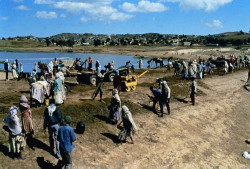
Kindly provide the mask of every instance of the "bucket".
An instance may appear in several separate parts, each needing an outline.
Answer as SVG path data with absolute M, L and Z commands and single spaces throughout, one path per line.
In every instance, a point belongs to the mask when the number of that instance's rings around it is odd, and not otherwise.
M 49 99 L 45 99 L 45 105 L 48 106 L 49 106 Z
M 81 134 L 83 134 L 85 130 L 85 124 L 82 122 L 78 122 L 76 128 L 76 133 Z

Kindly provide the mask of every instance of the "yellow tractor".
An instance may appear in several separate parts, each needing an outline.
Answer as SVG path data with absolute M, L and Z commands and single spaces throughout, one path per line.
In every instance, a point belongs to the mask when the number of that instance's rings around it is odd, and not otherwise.
M 145 71 L 139 75 L 138 76 L 134 75 L 121 76 L 121 89 L 122 91 L 126 91 L 135 90 L 138 83 L 137 78 L 141 77 L 142 76 L 148 72 L 150 71 L 147 70 Z

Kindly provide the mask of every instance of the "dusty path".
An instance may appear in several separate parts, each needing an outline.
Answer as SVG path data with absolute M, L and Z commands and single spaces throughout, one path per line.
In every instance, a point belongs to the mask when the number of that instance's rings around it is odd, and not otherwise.
M 249 111 L 250 105 L 249 103 L 250 93 L 244 89 L 242 79 L 246 78 L 246 72 L 242 73 L 232 74 L 227 76 L 204 79 L 203 81 L 208 87 L 200 89 L 208 95 L 197 98 L 197 105 L 195 106 L 178 102 L 171 104 L 173 114 L 160 118 L 156 115 L 150 112 L 145 114 L 136 116 L 135 120 L 139 126 L 140 130 L 136 136 L 134 145 L 129 144 L 119 145 L 114 144 L 112 140 L 106 137 L 101 135 L 99 140 L 92 140 L 85 141 L 84 138 L 82 143 L 76 142 L 78 148 L 74 152 L 74 162 L 75 167 L 80 168 L 83 166 L 103 168 L 218 168 L 246 168 L 250 167 L 250 163 L 241 156 L 242 152 L 250 149 L 250 146 L 246 145 L 244 141 L 249 135 Z M 94 132 L 117 134 L 118 132 L 114 126 L 107 125 L 107 126 Z M 86 134 L 84 137 L 91 137 L 91 134 Z
M 94 127 L 95 124 L 88 126 L 84 135 L 77 135 L 76 147 L 73 152 L 73 162 L 74 168 L 158 168 L 250 168 L 250 162 L 241 156 L 242 151 L 250 150 L 250 146 L 243 142 L 250 136 L 249 125 L 250 116 L 249 113 L 250 106 L 249 102 L 250 92 L 243 88 L 244 82 L 247 76 L 247 71 L 242 71 L 225 76 L 218 76 L 202 79 L 203 85 L 198 87 L 207 96 L 197 96 L 197 106 L 176 101 L 171 104 L 172 114 L 161 118 L 152 112 L 145 109 L 145 113 L 136 115 L 134 119 L 139 128 L 139 132 L 134 138 L 135 144 L 116 144 L 116 136 L 119 131 L 116 127 L 101 120 L 99 122 L 103 127 Z M 6 156 L 0 156 L 0 168 L 54 168 L 57 161 L 48 151 L 48 138 L 42 134 L 41 126 L 42 124 L 42 119 L 35 119 L 37 134 L 41 140 L 37 140 L 37 144 L 34 150 L 27 149 L 26 154 L 27 160 L 23 161 L 13 160 Z M 145 93 L 149 92 L 148 88 L 142 87 L 138 87 L 133 94 L 125 93 L 120 98 L 127 99 L 135 103 L 148 104 Z M 29 88 L 18 85 L 15 81 L 0 81 L 1 92 L 7 90 L 25 91 Z M 0 145 L 0 148 L 4 155 L 7 151 L 5 146 Z M 141 81 L 146 81 L 154 77 L 145 77 Z

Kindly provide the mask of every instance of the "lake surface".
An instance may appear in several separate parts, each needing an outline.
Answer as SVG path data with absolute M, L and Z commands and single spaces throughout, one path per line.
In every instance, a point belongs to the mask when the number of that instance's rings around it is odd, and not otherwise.
M 64 59 L 73 59 L 80 58 L 81 61 L 85 61 L 90 56 L 93 60 L 93 68 L 97 59 L 98 60 L 99 60 L 103 69 L 104 69 L 104 65 L 106 65 L 113 60 L 115 61 L 115 68 L 117 68 L 125 65 L 127 61 L 131 61 L 129 62 L 134 65 L 135 69 L 139 68 L 138 67 L 138 59 L 133 56 L 124 55 L 108 54 L 103 54 L 83 53 L 28 53 L 8 52 L 0 52 L 0 61 L 4 61 L 7 59 L 9 59 L 10 66 L 14 61 L 16 59 L 17 59 L 19 64 L 21 63 L 23 64 L 24 72 L 31 72 L 37 62 L 40 61 L 43 63 L 47 63 L 48 64 L 49 62 L 54 60 L 54 58 L 57 58 L 57 60 Z M 147 60 L 143 60 L 143 68 L 146 68 L 148 64 L 147 65 Z M 3 69 L 3 64 L 0 64 L 0 68 Z

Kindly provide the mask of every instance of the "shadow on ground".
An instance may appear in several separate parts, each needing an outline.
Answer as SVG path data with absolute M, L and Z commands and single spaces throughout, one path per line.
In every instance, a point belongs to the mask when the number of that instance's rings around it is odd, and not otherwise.
M 45 162 L 44 157 L 37 157 L 37 160 L 36 160 L 38 164 L 38 166 L 42 169 L 57 169 L 62 168 L 58 166 L 53 164 L 49 161 L 48 160 L 46 161 Z
M 105 116 L 101 115 L 93 115 L 93 117 L 98 118 L 98 119 L 103 121 L 109 124 L 115 125 L 116 123 L 109 118 Z
M 120 141 L 117 135 L 116 135 L 109 133 L 101 133 L 102 135 L 112 140 L 114 144 L 115 143 L 117 143 L 115 144 L 120 143 Z

